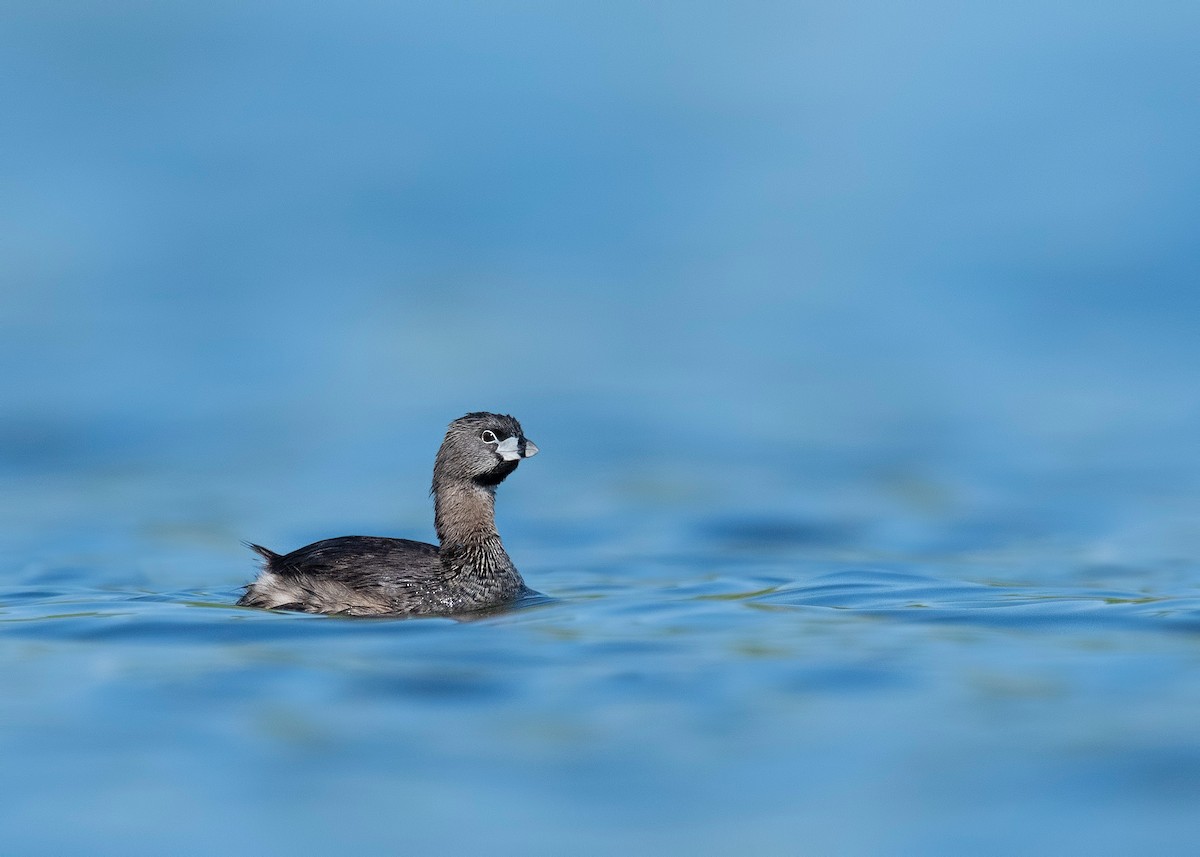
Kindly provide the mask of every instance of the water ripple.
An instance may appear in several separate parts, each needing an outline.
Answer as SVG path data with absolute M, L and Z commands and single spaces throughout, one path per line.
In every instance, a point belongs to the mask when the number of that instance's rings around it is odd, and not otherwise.
M 815 607 L 891 617 L 918 622 L 959 622 L 964 624 L 1042 626 L 1090 624 L 1138 628 L 1168 627 L 1187 630 L 1200 630 L 1200 597 L 1117 590 L 953 581 L 900 572 L 851 569 L 820 575 L 806 583 L 748 595 L 754 602 L 780 607 Z

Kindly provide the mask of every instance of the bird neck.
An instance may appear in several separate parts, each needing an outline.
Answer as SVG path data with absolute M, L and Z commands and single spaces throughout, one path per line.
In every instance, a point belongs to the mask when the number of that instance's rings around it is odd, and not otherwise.
M 495 526 L 494 510 L 495 498 L 494 487 L 484 486 L 471 482 L 457 480 L 434 485 L 435 513 L 435 526 L 438 537 L 443 546 L 454 544 L 469 544 L 476 545 L 493 540 L 499 543 L 499 536 Z
M 481 578 L 509 578 L 517 573 L 501 542 L 494 520 L 494 486 L 485 486 L 470 482 L 453 482 L 435 485 L 435 526 L 441 546 L 440 552 L 443 563 L 453 577 L 464 573 Z

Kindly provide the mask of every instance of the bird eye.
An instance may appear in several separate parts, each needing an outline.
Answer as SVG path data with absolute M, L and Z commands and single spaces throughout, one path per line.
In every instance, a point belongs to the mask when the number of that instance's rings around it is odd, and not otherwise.
M 481 440 L 486 443 L 497 443 L 498 439 L 492 431 L 488 430 L 484 430 L 481 435 Z

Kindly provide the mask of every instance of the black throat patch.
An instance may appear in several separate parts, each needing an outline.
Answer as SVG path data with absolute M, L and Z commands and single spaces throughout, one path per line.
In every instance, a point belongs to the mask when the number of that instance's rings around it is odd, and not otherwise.
M 476 484 L 490 487 L 498 485 L 517 468 L 520 460 L 513 460 L 511 461 L 503 461 L 490 471 L 474 478 Z

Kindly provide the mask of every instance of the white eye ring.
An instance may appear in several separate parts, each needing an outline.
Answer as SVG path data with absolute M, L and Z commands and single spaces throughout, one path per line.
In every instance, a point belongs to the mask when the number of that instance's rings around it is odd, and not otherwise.
M 488 430 L 484 430 L 481 435 L 481 440 L 486 443 L 498 443 L 498 439 L 492 431 Z

